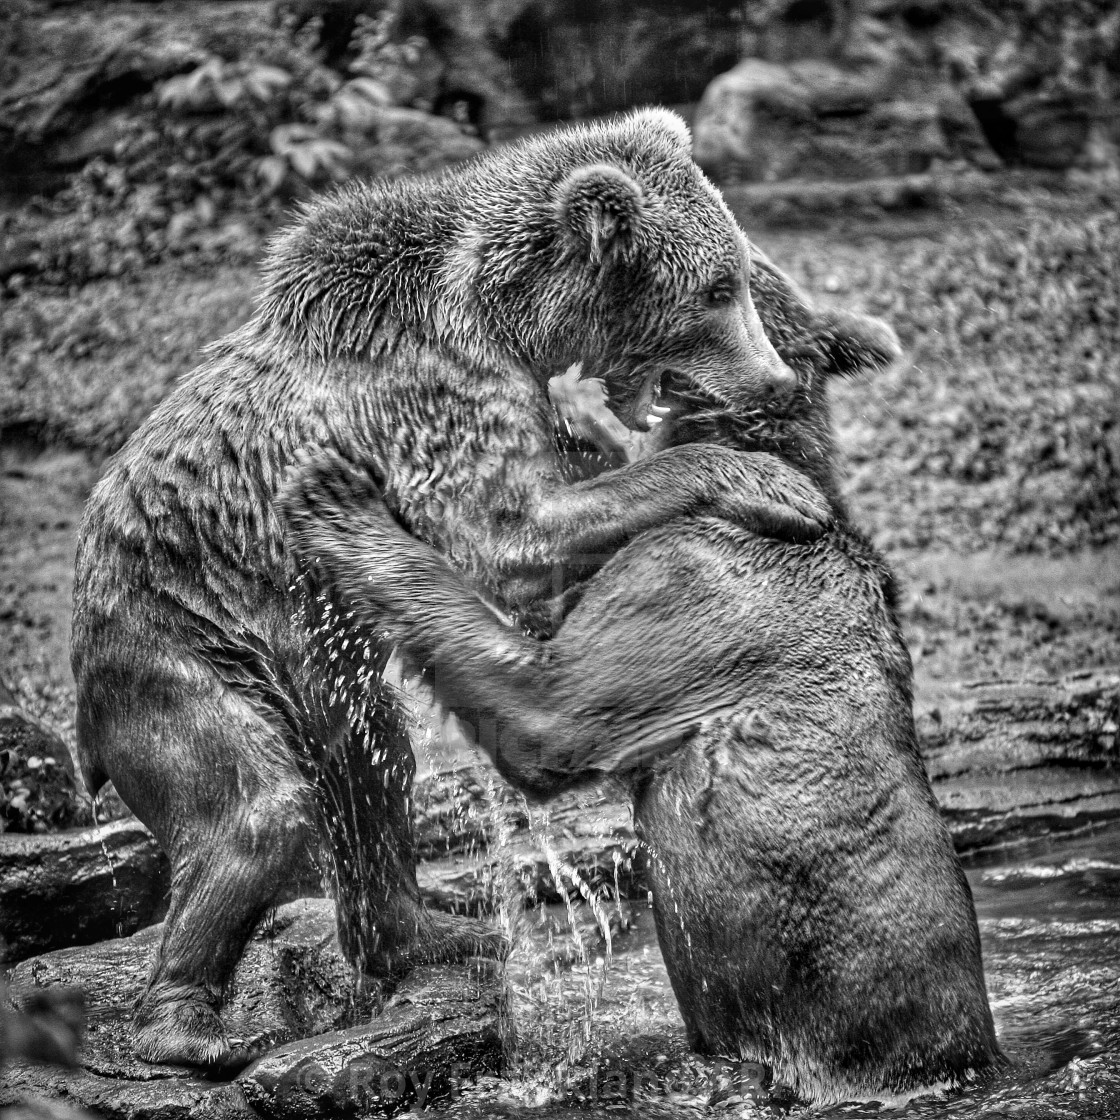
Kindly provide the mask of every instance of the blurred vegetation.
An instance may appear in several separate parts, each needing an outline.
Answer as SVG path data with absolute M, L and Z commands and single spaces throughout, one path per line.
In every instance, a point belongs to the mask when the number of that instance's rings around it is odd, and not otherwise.
M 962 550 L 998 545 L 1020 551 L 1071 549 L 1120 541 L 1120 215 L 1113 201 L 1079 207 L 1075 199 L 1054 195 L 1029 206 L 1019 221 L 985 221 L 962 211 L 941 235 L 892 245 L 863 242 L 839 261 L 813 254 L 789 262 L 812 289 L 841 288 L 870 312 L 884 316 L 898 331 L 910 361 L 876 381 L 839 387 L 837 411 L 853 500 L 881 546 L 919 548 L 940 545 Z
M 30 833 L 85 826 L 93 822 L 89 800 L 76 795 L 73 781 L 65 765 L 52 755 L 26 755 L 14 750 L 0 750 L 0 832 Z
M 399 35 L 396 5 L 387 5 L 379 16 L 357 16 L 344 75 L 325 65 L 321 18 L 256 28 L 250 36 L 219 28 L 203 39 L 202 58 L 186 72 L 167 77 L 113 125 L 118 134 L 110 155 L 93 158 L 72 175 L 64 189 L 0 217 L 8 260 L 0 259 L 0 289 L 33 284 L 64 285 L 129 274 L 167 258 L 186 258 L 199 265 L 209 261 L 248 262 L 259 256 L 261 236 L 276 225 L 294 199 L 353 176 L 395 176 L 434 169 L 474 153 L 481 144 L 449 120 L 398 107 L 395 102 L 427 45 L 422 37 Z
M 823 231 L 762 240 L 813 294 L 882 315 L 897 328 L 910 360 L 875 380 L 836 385 L 837 420 L 856 513 L 887 549 L 944 545 L 967 550 L 999 545 L 1018 550 L 1065 550 L 1120 541 L 1120 212 L 1096 196 L 1040 193 L 1025 202 L 1026 209 L 981 218 L 963 213 L 912 236 L 847 238 Z M 77 295 L 47 289 L 24 293 L 8 303 L 0 330 L 0 428 L 100 454 L 114 451 L 182 374 L 198 362 L 198 349 L 250 316 L 253 282 L 250 267 L 216 267 L 188 273 L 165 266 L 134 280 L 114 279 L 87 286 Z

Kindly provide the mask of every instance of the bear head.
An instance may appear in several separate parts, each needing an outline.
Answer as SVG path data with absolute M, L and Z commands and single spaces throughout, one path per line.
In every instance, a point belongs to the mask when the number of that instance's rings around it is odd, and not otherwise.
M 613 407 L 628 426 L 641 430 L 668 374 L 685 378 L 728 407 L 745 408 L 790 396 L 798 380 L 765 335 L 750 293 L 751 247 L 721 197 L 691 158 L 689 133 L 682 119 L 667 110 L 649 109 L 607 123 L 546 134 L 477 164 L 472 173 L 483 176 L 472 193 L 470 251 L 457 257 L 460 288 L 491 339 L 499 339 L 537 374 L 546 377 L 576 360 L 605 379 Z
M 406 335 L 474 368 L 526 368 L 541 384 L 575 362 L 607 381 L 612 408 L 628 426 L 641 430 L 668 377 L 690 383 L 719 407 L 740 413 L 789 401 L 798 392 L 799 377 L 770 342 L 752 296 L 752 248 L 720 195 L 691 157 L 689 132 L 681 118 L 664 109 L 645 109 L 605 123 L 555 130 L 488 153 L 436 176 L 349 185 L 306 206 L 301 218 L 273 241 L 265 269 L 258 323 L 324 362 L 341 356 L 374 357 Z
M 706 384 L 677 377 L 667 378 L 664 402 L 670 410 L 669 422 L 663 425 L 649 447 L 653 449 L 692 442 L 722 443 L 746 451 L 763 451 L 775 454 L 807 473 L 830 499 L 837 515 L 847 516 L 840 491 L 829 401 L 829 386 L 831 379 L 871 373 L 891 366 L 903 355 L 896 335 L 886 322 L 865 314 L 817 305 L 757 248 L 752 246 L 751 290 L 763 328 L 781 359 L 796 374 L 796 390 L 777 407 L 765 400 L 750 400 L 751 379 L 744 374 L 740 393 L 710 392 Z M 728 407 L 729 398 L 738 402 Z

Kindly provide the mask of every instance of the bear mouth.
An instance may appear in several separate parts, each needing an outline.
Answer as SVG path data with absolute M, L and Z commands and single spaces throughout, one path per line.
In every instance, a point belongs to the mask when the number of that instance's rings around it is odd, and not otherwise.
M 674 378 L 674 371 L 667 368 L 660 368 L 652 371 L 643 381 L 634 399 L 628 420 L 628 425 L 631 429 L 647 433 L 652 430 L 673 412 L 673 407 L 668 401 L 668 387 Z

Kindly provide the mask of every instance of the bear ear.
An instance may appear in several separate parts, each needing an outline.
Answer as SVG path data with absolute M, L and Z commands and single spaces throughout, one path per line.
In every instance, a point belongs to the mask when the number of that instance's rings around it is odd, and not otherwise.
M 816 328 L 830 360 L 830 372 L 844 376 L 850 376 L 886 368 L 892 365 L 902 357 L 902 350 L 896 334 L 886 322 L 874 317 L 841 309 L 828 309 L 817 312 Z
M 751 295 L 764 329 L 778 353 L 787 362 L 793 364 L 799 359 L 813 356 L 818 370 L 825 375 L 849 376 L 888 367 L 901 357 L 902 351 L 894 331 L 884 321 L 865 315 L 839 309 L 814 307 L 808 297 L 752 243 L 751 248 Z
M 631 118 L 634 123 L 645 128 L 652 128 L 659 132 L 684 154 L 691 158 L 692 150 L 692 137 L 686 121 L 677 112 L 658 106 L 652 106 L 636 110 Z
M 556 210 L 561 227 L 580 250 L 587 253 L 592 262 L 598 264 L 617 250 L 631 245 L 640 225 L 643 203 L 642 191 L 639 184 L 619 168 L 605 164 L 594 164 L 578 168 L 569 174 L 559 186 L 556 198 Z

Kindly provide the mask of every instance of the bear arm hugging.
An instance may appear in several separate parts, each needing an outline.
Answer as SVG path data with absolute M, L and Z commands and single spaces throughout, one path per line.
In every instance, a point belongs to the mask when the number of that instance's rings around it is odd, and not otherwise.
M 831 520 L 830 505 L 815 483 L 773 455 L 700 444 L 666 449 L 599 476 L 571 483 L 557 452 L 556 420 L 538 384 L 522 377 L 473 377 L 470 366 L 406 341 L 382 366 L 375 386 L 364 385 L 360 363 L 337 360 L 331 375 L 346 389 L 338 415 L 325 434 L 326 450 L 375 476 L 386 503 L 411 531 L 449 557 L 458 568 L 515 610 L 553 590 L 554 581 L 593 571 L 629 539 L 679 516 L 708 514 L 727 518 L 763 535 L 799 541 L 816 538 Z M 429 388 L 422 398 L 408 391 L 418 374 Z M 295 457 L 305 462 L 319 453 L 308 449 Z M 392 438 L 396 431 L 410 434 L 409 441 Z M 349 526 L 352 534 L 360 534 L 360 519 Z
M 554 662 L 555 647 L 526 636 L 497 617 L 438 553 L 403 530 L 390 514 L 370 477 L 339 457 L 328 453 L 301 468 L 281 499 L 289 539 L 316 569 L 323 570 L 348 606 L 357 606 L 358 617 L 391 644 L 403 643 L 408 657 L 417 666 L 435 666 L 437 695 L 447 708 L 481 714 L 472 736 L 512 784 L 530 794 L 546 798 L 564 787 L 610 773 L 626 773 L 641 763 L 648 746 L 639 742 L 631 758 L 606 741 L 606 728 L 588 724 L 579 698 L 589 670 L 586 662 Z M 555 680 L 549 670 L 554 664 L 561 672 Z M 633 745 L 617 743 L 617 748 L 628 752 Z M 628 697 L 620 693 L 616 702 L 626 704 Z
M 335 361 L 331 376 L 348 390 L 323 442 L 330 452 L 373 474 L 387 504 L 410 530 L 449 557 L 462 572 L 485 585 L 511 607 L 531 601 L 552 587 L 558 571 L 587 574 L 635 535 L 681 516 L 708 514 L 729 519 L 763 535 L 803 542 L 818 537 L 831 520 L 830 505 L 816 483 L 774 455 L 700 443 L 661 450 L 606 473 L 572 483 L 557 452 L 556 420 L 538 383 L 523 376 L 481 376 L 471 363 L 406 341 L 381 366 L 376 385 L 367 385 L 360 362 Z M 604 408 L 600 429 L 620 433 L 628 429 Z M 643 406 L 650 420 L 657 421 L 657 404 Z M 417 379 L 428 387 L 422 398 L 412 389 Z M 311 449 L 296 456 L 305 461 L 317 453 Z M 410 440 L 393 438 L 396 432 L 408 433 Z
M 335 456 L 306 463 L 291 481 L 280 506 L 295 552 L 315 564 L 368 624 L 402 647 L 417 665 L 435 667 L 437 692 L 445 704 L 476 716 L 475 738 L 510 782 L 528 793 L 544 798 L 574 784 L 639 770 L 675 745 L 704 716 L 720 710 L 719 690 L 701 686 L 676 706 L 659 704 L 656 724 L 650 707 L 644 725 L 624 727 L 617 714 L 635 707 L 633 697 L 648 690 L 644 659 L 620 671 L 611 640 L 600 649 L 572 648 L 561 639 L 545 645 L 500 622 L 442 558 L 403 531 L 388 512 L 370 475 Z M 844 311 L 814 308 L 775 265 L 755 249 L 753 281 L 765 330 L 777 340 L 778 352 L 799 374 L 799 402 L 781 423 L 762 423 L 753 437 L 735 432 L 743 463 L 788 459 L 829 496 L 832 510 L 843 520 L 846 515 L 836 484 L 825 378 L 886 367 L 901 355 L 895 334 L 881 321 Z M 625 430 L 605 407 L 606 387 L 596 379 L 581 380 L 575 366 L 548 383 L 561 426 L 590 442 L 598 440 L 604 453 L 628 458 L 631 470 L 671 461 L 670 456 L 731 449 L 683 442 L 690 438 L 718 438 L 721 433 L 687 428 L 670 415 L 666 426 L 643 437 Z M 520 619 L 537 635 L 550 635 L 584 593 L 578 581 L 555 599 L 528 604 Z M 666 624 L 674 631 L 674 588 L 665 588 Z M 614 471 L 592 481 L 606 484 L 626 471 Z M 601 682 L 594 699 L 587 682 Z M 672 410 L 658 407 L 659 421 Z
M 304 469 L 283 500 L 291 541 L 343 595 L 362 625 L 386 635 L 429 671 L 437 698 L 457 713 L 510 782 L 539 798 L 605 773 L 632 777 L 635 826 L 648 850 L 654 913 L 663 956 L 693 1049 L 765 1063 L 777 1088 L 821 1106 L 849 1100 L 896 1100 L 967 1083 L 1002 1061 L 985 990 L 979 936 L 971 896 L 921 763 L 912 716 L 910 661 L 895 617 L 892 575 L 841 512 L 829 534 L 807 546 L 767 540 L 713 517 L 684 518 L 650 531 L 623 548 L 566 603 L 553 640 L 538 642 L 495 619 L 446 562 L 395 524 L 366 476 L 337 459 Z M 794 362 L 805 389 L 804 408 L 768 422 L 702 405 L 687 386 L 669 395 L 673 413 L 658 429 L 657 440 L 722 439 L 743 449 L 764 447 L 797 463 L 835 493 L 824 377 L 847 367 L 852 349 L 812 345 Z M 893 360 L 894 338 L 867 325 L 865 364 Z M 586 401 L 566 409 L 581 424 Z M 345 529 L 350 517 L 361 523 L 356 538 Z

